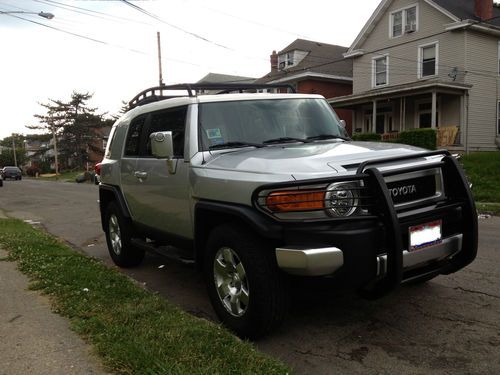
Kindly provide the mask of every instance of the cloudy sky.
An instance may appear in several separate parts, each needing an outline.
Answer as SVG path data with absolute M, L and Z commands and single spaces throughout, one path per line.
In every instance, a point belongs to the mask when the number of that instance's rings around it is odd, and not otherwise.
M 144 89 L 158 84 L 157 31 L 161 33 L 163 76 L 165 84 L 195 82 L 210 72 L 253 77 L 261 77 L 270 71 L 269 56 L 273 50 L 281 50 L 297 38 L 308 39 L 325 43 L 349 46 L 377 6 L 380 0 L 296 0 L 280 1 L 258 0 L 154 0 L 150 1 L 90 0 L 0 0 L 0 139 L 14 133 L 30 133 L 24 126 L 37 124 L 34 114 L 44 114 L 43 108 L 38 103 L 46 103 L 49 99 L 68 100 L 73 90 L 95 94 L 90 104 L 100 111 L 114 114 L 120 109 L 122 100 L 127 101 Z M 34 14 L 4 12 L 41 12 L 51 12 L 55 17 L 49 21 Z

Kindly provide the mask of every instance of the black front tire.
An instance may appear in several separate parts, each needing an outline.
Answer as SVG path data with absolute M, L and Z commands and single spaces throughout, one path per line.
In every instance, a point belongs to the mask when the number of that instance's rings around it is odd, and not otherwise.
M 288 310 L 290 298 L 287 278 L 277 266 L 272 247 L 256 236 L 238 225 L 223 224 L 217 227 L 212 231 L 207 242 L 207 251 L 204 263 L 204 270 L 209 296 L 216 314 L 223 323 L 241 337 L 254 339 L 270 332 L 279 326 L 283 321 Z
M 144 250 L 142 250 L 132 245 L 131 240 L 133 232 L 132 226 L 129 220 L 123 216 L 122 212 L 115 202 L 110 202 L 107 207 L 105 215 L 105 230 L 108 249 L 111 257 L 115 264 L 125 268 L 137 266 L 142 262 L 145 254 Z

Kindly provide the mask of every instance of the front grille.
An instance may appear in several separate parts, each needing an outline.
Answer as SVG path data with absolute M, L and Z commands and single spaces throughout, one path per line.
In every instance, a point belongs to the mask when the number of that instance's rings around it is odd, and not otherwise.
M 411 202 L 435 196 L 436 190 L 436 180 L 434 175 L 419 177 L 401 181 L 392 182 L 387 184 L 390 193 L 394 204 L 398 204 Z
M 442 178 L 440 169 L 432 169 L 419 171 L 386 177 L 386 183 L 393 202 L 397 208 L 418 202 L 422 203 L 442 197 L 443 193 L 442 184 Z

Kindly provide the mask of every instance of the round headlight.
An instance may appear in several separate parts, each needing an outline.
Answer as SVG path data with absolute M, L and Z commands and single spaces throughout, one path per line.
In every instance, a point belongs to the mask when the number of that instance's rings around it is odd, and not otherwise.
M 325 195 L 325 206 L 329 214 L 336 217 L 346 217 L 352 215 L 357 209 L 359 205 L 359 186 L 354 182 L 340 182 L 331 184 L 327 187 L 327 191 Z

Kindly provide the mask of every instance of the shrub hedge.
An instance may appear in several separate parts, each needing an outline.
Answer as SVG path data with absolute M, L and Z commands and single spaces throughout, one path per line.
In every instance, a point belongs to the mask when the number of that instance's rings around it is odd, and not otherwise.
M 380 141 L 381 139 L 381 135 L 376 133 L 355 133 L 357 134 L 353 134 L 352 139 L 355 141 Z
M 405 144 L 420 147 L 431 150 L 435 150 L 437 137 L 436 130 L 428 128 L 421 129 L 414 129 L 401 132 L 399 136 L 399 142 Z
M 420 147 L 431 150 L 435 150 L 436 146 L 437 134 L 435 129 L 425 128 L 421 129 L 413 129 L 404 131 L 400 133 L 398 139 L 388 139 L 383 142 L 396 143 L 400 143 Z M 382 139 L 381 134 L 371 133 L 357 133 L 352 136 L 352 139 L 356 141 L 381 141 Z

